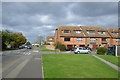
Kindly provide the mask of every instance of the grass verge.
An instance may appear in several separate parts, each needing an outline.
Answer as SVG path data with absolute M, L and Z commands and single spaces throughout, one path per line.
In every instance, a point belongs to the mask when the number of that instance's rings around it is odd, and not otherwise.
M 114 69 L 108 65 L 96 58 L 89 54 L 43 54 L 42 57 L 43 64 L 44 78 L 118 78 L 118 71 Z
M 57 52 L 59 51 L 47 49 L 42 47 L 40 47 L 40 51 L 52 52 Z
M 112 63 L 113 64 L 117 65 L 118 66 L 120 67 L 120 65 L 119 60 L 118 62 L 118 57 L 117 56 L 109 55 L 102 55 L 96 54 L 97 56 L 107 61 Z M 119 63 L 119 64 L 119 66 L 118 64 Z

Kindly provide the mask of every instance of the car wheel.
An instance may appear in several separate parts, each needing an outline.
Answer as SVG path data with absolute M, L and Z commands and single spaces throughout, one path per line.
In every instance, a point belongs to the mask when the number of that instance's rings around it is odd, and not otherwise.
M 79 54 L 80 54 L 80 51 L 76 52 Z

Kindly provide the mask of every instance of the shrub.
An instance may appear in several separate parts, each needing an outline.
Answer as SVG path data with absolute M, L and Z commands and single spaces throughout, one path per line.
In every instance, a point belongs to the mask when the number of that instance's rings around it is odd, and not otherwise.
M 97 47 L 97 54 L 105 55 L 107 51 L 107 48 L 103 47 L 99 47 L 98 49 Z
M 59 51 L 65 51 L 66 50 L 66 46 L 63 44 L 62 44 L 58 41 L 56 41 L 54 45 L 56 49 L 57 48 L 61 50 Z
M 42 45 L 50 45 L 50 43 L 46 43 L 46 42 Z

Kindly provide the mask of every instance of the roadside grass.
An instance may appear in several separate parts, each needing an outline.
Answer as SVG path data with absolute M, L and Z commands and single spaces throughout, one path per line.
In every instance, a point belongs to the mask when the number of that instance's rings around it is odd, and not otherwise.
M 44 74 L 44 78 L 118 78 L 118 71 L 114 69 L 108 65 L 96 58 L 89 54 L 43 54 L 42 56 L 43 68 Z
M 111 62 L 112 64 L 114 64 L 120 67 L 120 64 L 118 60 L 118 57 L 117 56 L 113 56 L 113 55 L 99 55 L 99 54 L 96 54 L 97 56 L 109 62 Z M 118 63 L 119 63 L 119 64 Z
M 52 52 L 57 52 L 59 51 L 47 49 L 43 47 L 40 47 L 40 51 Z

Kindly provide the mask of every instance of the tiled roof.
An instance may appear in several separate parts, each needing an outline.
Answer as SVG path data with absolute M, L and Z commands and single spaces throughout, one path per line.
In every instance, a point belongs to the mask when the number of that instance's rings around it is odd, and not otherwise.
M 60 26 L 56 29 L 58 29 L 58 32 L 60 36 L 63 36 L 66 37 L 64 36 L 69 37 L 84 37 L 82 30 L 81 31 L 80 26 Z M 65 30 L 69 30 L 70 32 L 71 33 L 67 33 L 61 32 Z M 81 32 L 80 34 L 75 33 L 76 30 L 77 32 L 77 30 Z
M 110 34 L 112 38 L 120 38 L 120 28 L 107 28 L 108 33 Z M 115 35 L 114 32 L 118 32 L 118 35 Z
M 47 42 L 54 42 L 54 36 L 47 36 Z M 51 38 L 53 40 L 48 40 Z
M 89 26 L 81 26 L 82 29 L 86 36 L 87 37 L 110 37 L 110 36 L 107 31 L 107 30 L 101 27 L 97 27 Z M 88 34 L 87 31 L 91 31 L 92 30 L 96 33 L 94 34 Z M 97 33 L 100 31 L 104 31 L 105 33 L 106 34 L 101 34 Z

